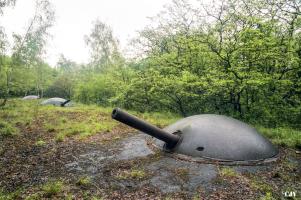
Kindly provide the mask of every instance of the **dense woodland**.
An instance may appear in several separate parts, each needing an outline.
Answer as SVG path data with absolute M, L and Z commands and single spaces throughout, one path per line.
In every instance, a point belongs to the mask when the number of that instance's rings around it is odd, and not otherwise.
M 0 30 L 0 104 L 2 108 L 8 105 L 7 99 L 33 94 L 43 97 L 61 97 L 88 104 L 96 104 L 104 106 L 116 106 L 141 112 L 157 111 L 162 113 L 167 111 L 184 116 L 202 113 L 214 113 L 232 116 L 254 124 L 259 124 L 270 127 L 281 126 L 288 126 L 301 129 L 301 2 L 297 0 L 235 0 L 211 1 L 207 5 L 200 1 L 196 4 L 190 4 L 187 0 L 175 1 L 166 7 L 156 16 L 152 17 L 150 22 L 131 43 L 132 57 L 128 58 L 121 52 L 118 41 L 109 25 L 96 19 L 91 30 L 87 30 L 87 36 L 83 38 L 90 49 L 90 62 L 86 64 L 76 63 L 62 55 L 56 66 L 49 66 L 44 58 L 47 41 L 51 40 L 48 29 L 55 25 L 55 11 L 48 0 L 39 0 L 32 18 L 24 34 L 13 34 L 14 42 L 9 42 L 3 26 Z M 5 7 L 14 6 L 16 2 L 12 0 L 0 0 L 1 15 L 5 15 Z

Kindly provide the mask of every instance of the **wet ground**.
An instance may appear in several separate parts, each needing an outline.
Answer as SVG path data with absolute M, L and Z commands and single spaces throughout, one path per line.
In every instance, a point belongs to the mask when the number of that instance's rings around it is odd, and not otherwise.
M 139 190 L 144 187 L 147 188 L 152 188 L 160 194 L 167 196 L 170 194 L 173 198 L 197 198 L 201 195 L 209 199 L 214 198 L 224 198 L 218 194 L 225 189 L 226 196 L 235 199 L 235 193 L 245 195 L 245 199 L 256 199 L 261 197 L 266 191 L 279 193 L 273 195 L 281 198 L 282 196 L 279 192 L 285 189 L 285 182 L 282 190 L 275 182 L 269 186 L 275 187 L 275 190 L 260 191 L 260 188 L 257 194 L 252 191 L 257 187 L 265 187 L 260 185 L 271 184 L 256 180 L 262 174 L 268 175 L 278 167 L 282 159 L 281 155 L 277 161 L 262 165 L 242 166 L 228 166 L 217 164 L 200 163 L 187 161 L 175 158 L 172 154 L 163 152 L 154 148 L 150 143 L 150 138 L 142 134 L 131 136 L 116 143 L 108 148 L 101 150 L 95 150 L 78 155 L 72 162 L 64 164 L 68 172 L 89 176 L 93 178 L 95 182 L 102 182 L 102 184 L 107 185 L 117 191 Z M 295 175 L 301 172 L 300 165 L 301 161 L 296 157 L 291 156 L 285 159 L 289 161 L 286 164 L 295 166 Z M 293 191 L 300 192 L 300 173 L 296 180 Z M 142 176 L 136 176 L 132 171 L 140 172 Z M 255 181 L 245 180 L 245 176 Z M 228 186 L 232 184 L 237 185 L 234 187 Z M 110 177 L 104 181 L 103 177 Z M 233 191 L 226 191 L 230 188 Z M 228 185 L 227 181 L 231 182 Z
M 271 196 L 277 199 L 284 199 L 283 193 L 290 190 L 300 196 L 301 190 L 301 155 L 293 149 L 280 148 L 280 155 L 278 160 L 270 163 L 249 166 L 235 165 L 228 166 L 217 163 L 202 163 L 183 160 L 173 156 L 154 147 L 152 141 L 149 136 L 142 134 L 130 134 L 122 135 L 123 139 L 102 143 L 97 142 L 97 136 L 91 141 L 84 141 L 70 140 L 60 143 L 50 141 L 47 145 L 38 147 L 29 142 L 33 139 L 26 136 L 28 140 L 16 141 L 19 139 L 6 140 L 2 149 L 0 161 L 1 173 L 0 187 L 12 192 L 20 188 L 24 188 L 28 195 L 39 190 L 37 186 L 53 179 L 62 179 L 68 184 L 68 192 L 75 194 L 73 199 L 90 199 L 85 197 L 86 193 L 98 195 L 105 199 L 258 199 Z M 87 177 L 92 181 L 88 188 L 76 185 L 80 177 Z M 66 195 L 62 194 L 58 199 L 64 199 Z M 37 137 L 33 133 L 31 137 Z M 19 148 L 16 144 L 22 144 Z
M 0 120 L 5 120 L 9 122 L 19 130 L 18 134 L 4 137 L 0 133 L 0 200 L 24 199 L 28 200 L 45 199 L 72 199 L 76 200 L 117 199 L 208 199 L 234 199 L 286 199 L 291 196 L 295 199 L 300 199 L 301 189 L 301 155 L 299 150 L 278 146 L 280 153 L 279 158 L 269 163 L 261 163 L 254 165 L 225 165 L 221 163 L 202 160 L 193 161 L 182 156 L 176 156 L 154 147 L 154 144 L 159 145 L 158 141 L 154 142 L 148 135 L 137 133 L 132 129 L 120 123 L 112 124 L 111 111 L 102 110 L 101 112 L 96 107 L 83 107 L 79 109 L 48 108 L 42 109 L 38 112 L 38 107 L 25 106 L 11 109 L 1 113 Z M 164 127 L 170 122 L 166 123 L 158 127 Z M 65 134 L 63 138 L 57 137 Z

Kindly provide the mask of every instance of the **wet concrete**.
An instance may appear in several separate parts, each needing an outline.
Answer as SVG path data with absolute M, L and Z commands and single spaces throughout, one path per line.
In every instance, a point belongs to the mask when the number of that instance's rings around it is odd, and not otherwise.
M 88 152 L 84 154 L 79 155 L 78 157 L 74 157 L 74 161 L 65 165 L 67 169 L 67 171 L 77 173 L 82 173 L 87 174 L 92 176 L 98 173 L 100 173 L 107 162 L 108 162 L 115 157 L 111 155 L 111 154 L 105 151 L 96 150 L 94 151 Z
M 200 187 L 206 191 L 211 191 L 214 187 L 214 181 L 218 174 L 218 168 L 216 165 L 179 160 L 168 156 L 163 155 L 158 159 L 152 160 L 144 164 L 142 162 L 142 169 L 151 175 L 145 180 L 138 181 L 128 180 L 117 180 L 113 178 L 107 180 L 107 183 L 103 180 L 104 184 L 114 184 L 122 188 L 131 188 L 140 187 L 146 185 L 150 185 L 158 189 L 165 194 L 185 191 L 192 194 Z M 103 178 L 104 170 L 119 163 L 144 158 L 149 159 L 147 157 L 155 154 L 154 150 L 147 145 L 148 138 L 150 137 L 143 134 L 139 134 L 122 140 L 113 144 L 106 146 L 106 148 L 90 151 L 75 157 L 74 161 L 65 165 L 67 171 L 74 173 L 83 174 L 100 179 Z M 268 166 L 232 166 L 233 169 L 239 173 L 256 173 L 262 170 L 267 170 Z
M 178 192 L 184 189 L 184 190 L 193 192 L 199 187 L 206 188 L 210 189 L 212 180 L 216 179 L 217 173 L 217 169 L 215 165 L 209 164 L 201 164 L 192 162 L 177 160 L 173 158 L 166 157 L 161 159 L 158 161 L 153 163 L 146 168 L 150 170 L 158 173 L 150 180 L 152 185 L 161 189 L 161 192 L 165 193 L 174 192 Z
M 121 151 L 116 157 L 117 160 L 126 160 L 143 157 L 153 154 L 155 153 L 148 147 L 146 140 L 148 136 L 142 135 L 137 135 L 139 136 L 134 136 L 126 139 L 119 144 L 121 147 Z

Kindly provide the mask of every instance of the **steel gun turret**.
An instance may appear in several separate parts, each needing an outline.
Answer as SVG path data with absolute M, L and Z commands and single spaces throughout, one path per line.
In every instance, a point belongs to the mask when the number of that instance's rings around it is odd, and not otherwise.
M 203 159 L 226 162 L 242 162 L 246 163 L 262 161 L 274 160 L 278 154 L 278 150 L 273 146 L 271 142 L 258 133 L 256 129 L 243 122 L 233 118 L 221 115 L 209 114 L 194 115 L 180 120 L 162 129 L 157 127 L 137 118 L 118 108 L 115 108 L 112 113 L 112 118 L 165 142 L 156 141 L 159 147 L 170 152 Z

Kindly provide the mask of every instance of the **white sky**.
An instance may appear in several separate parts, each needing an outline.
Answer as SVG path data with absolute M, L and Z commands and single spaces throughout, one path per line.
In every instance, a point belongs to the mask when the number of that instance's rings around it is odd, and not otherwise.
M 125 49 L 129 39 L 135 36 L 136 32 L 150 23 L 147 17 L 153 16 L 160 12 L 165 4 L 171 2 L 171 0 L 50 0 L 54 6 L 56 14 L 56 21 L 54 27 L 51 28 L 51 32 L 53 39 L 49 41 L 46 51 L 45 59 L 49 64 L 54 65 L 56 64 L 59 54 L 63 54 L 68 58 L 79 63 L 86 63 L 89 59 L 89 51 L 84 42 L 84 35 L 89 34 L 92 28 L 92 22 L 96 20 L 97 18 L 111 26 L 114 34 L 119 40 L 122 49 Z M 33 15 L 35 3 L 35 0 L 17 0 L 16 6 L 14 8 L 4 9 L 4 15 L 0 17 L 0 23 L 5 29 L 6 34 L 10 37 L 13 32 L 20 34 L 25 32 L 25 29 L 28 25 L 30 19 Z

